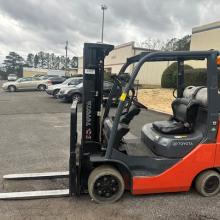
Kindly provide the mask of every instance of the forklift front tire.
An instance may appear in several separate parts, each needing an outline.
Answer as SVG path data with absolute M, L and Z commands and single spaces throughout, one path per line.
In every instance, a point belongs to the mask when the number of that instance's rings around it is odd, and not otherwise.
M 88 189 L 90 196 L 95 202 L 100 203 L 113 203 L 120 199 L 123 195 L 125 186 L 124 185 L 124 181 L 120 173 L 114 168 L 110 166 L 105 165 L 101 165 L 93 170 L 90 175 L 88 181 Z
M 207 197 L 216 195 L 220 190 L 220 177 L 219 173 L 213 170 L 209 170 L 202 172 L 197 178 L 195 183 L 195 187 L 198 193 L 199 193 L 203 196 Z

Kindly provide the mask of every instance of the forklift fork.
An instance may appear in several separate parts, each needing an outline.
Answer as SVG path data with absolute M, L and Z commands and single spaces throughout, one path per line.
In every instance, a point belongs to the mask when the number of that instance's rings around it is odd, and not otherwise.
M 15 174 L 8 174 L 3 176 L 3 179 L 6 180 L 27 180 L 42 179 L 46 179 L 63 178 L 68 178 L 69 176 L 69 171 L 64 171 L 60 172 L 52 172 L 36 173 L 31 173 Z
M 0 193 L 0 200 L 21 199 L 31 199 L 44 198 L 61 197 L 68 196 L 79 195 L 78 188 L 76 183 L 79 182 L 75 179 L 77 178 L 76 171 L 77 168 L 76 163 L 76 152 L 75 154 L 77 139 L 77 101 L 74 101 L 71 107 L 71 111 L 70 134 L 70 152 L 69 167 L 69 171 L 55 172 L 30 173 L 16 174 L 12 174 L 4 175 L 3 178 L 5 180 L 31 180 L 42 179 L 40 180 L 46 179 L 69 178 L 69 188 L 66 189 L 48 190 L 30 191 L 18 192 Z

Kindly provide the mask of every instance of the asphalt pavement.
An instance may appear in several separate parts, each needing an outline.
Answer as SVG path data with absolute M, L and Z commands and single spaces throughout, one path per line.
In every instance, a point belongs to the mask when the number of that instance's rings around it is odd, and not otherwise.
M 68 170 L 69 148 L 69 138 L 70 104 L 61 102 L 60 101 L 50 97 L 45 92 L 21 92 L 11 93 L 0 90 L 0 192 L 48 189 L 64 189 L 68 187 L 68 179 L 51 180 L 21 181 L 3 181 L 2 176 L 9 173 L 40 172 L 59 171 Z M 132 196 L 128 191 L 119 202 L 111 205 L 100 205 L 93 203 L 88 195 L 84 195 L 79 198 L 68 198 L 70 197 L 32 200 L 6 201 L 0 201 L 0 220 L 15 219 L 71 219 L 83 220 L 124 219 L 128 220 L 151 219 L 199 219 L 203 220 L 208 219 L 220 219 L 220 194 L 210 198 L 205 198 L 198 195 L 193 189 L 189 192 L 185 193 L 170 193 L 139 196 Z M 168 116 L 150 111 L 144 111 L 131 123 L 131 128 L 136 135 L 140 134 L 140 129 L 145 123 L 166 118 Z M 79 117 L 78 124 L 79 130 L 81 122 Z M 81 108 L 79 108 L 79 116 L 80 115 Z

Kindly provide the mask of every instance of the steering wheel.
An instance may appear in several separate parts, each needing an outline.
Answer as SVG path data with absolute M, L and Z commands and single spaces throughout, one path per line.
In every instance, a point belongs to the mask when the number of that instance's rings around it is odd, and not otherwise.
M 126 107 L 126 112 L 128 112 L 132 104 L 133 104 L 139 108 L 141 108 L 147 110 L 148 110 L 148 107 L 147 107 L 141 103 L 139 102 L 138 101 L 136 97 L 135 96 L 135 89 L 133 88 L 130 90 L 131 94 L 127 93 L 129 94 L 126 99 L 126 104 L 125 109 Z

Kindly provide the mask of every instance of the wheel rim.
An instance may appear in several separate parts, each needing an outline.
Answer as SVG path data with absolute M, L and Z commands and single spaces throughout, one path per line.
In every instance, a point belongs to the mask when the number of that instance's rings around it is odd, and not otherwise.
M 44 86 L 40 86 L 39 88 L 42 92 L 43 90 L 44 92 L 45 88 Z
M 105 175 L 100 177 L 95 181 L 94 188 L 94 192 L 96 196 L 102 199 L 108 199 L 113 197 L 117 195 L 117 194 L 120 190 L 120 181 L 115 176 L 111 175 Z
M 76 94 L 74 95 L 73 95 L 72 99 L 73 101 L 77 100 L 79 102 L 81 99 L 80 95 Z
M 12 92 L 16 91 L 14 90 L 16 89 L 12 86 L 8 89 Z
M 216 176 L 212 176 L 208 178 L 205 184 L 204 189 L 206 193 L 212 193 L 216 191 L 218 189 L 219 185 L 219 178 Z

